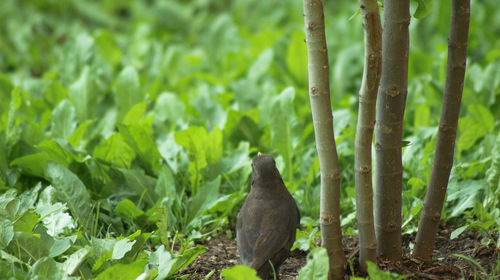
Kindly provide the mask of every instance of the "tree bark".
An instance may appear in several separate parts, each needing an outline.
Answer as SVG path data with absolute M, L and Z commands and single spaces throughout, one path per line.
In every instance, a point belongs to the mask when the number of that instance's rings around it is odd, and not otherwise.
M 410 22 L 409 5 L 410 0 L 384 0 L 384 21 L 382 48 L 382 75 L 377 100 L 377 118 L 375 138 L 376 160 L 375 201 L 375 226 L 377 242 L 377 254 L 380 258 L 395 261 L 400 261 L 402 256 L 401 245 L 401 220 L 402 162 L 401 155 L 403 124 L 404 111 L 407 92 L 409 40 L 408 26 Z
M 436 149 L 433 166 L 421 216 L 415 245 L 414 256 L 430 263 L 434 247 L 435 236 L 441 216 L 441 214 L 453 161 L 457 126 L 462 95 L 466 64 L 467 44 L 469 27 L 470 11 L 470 0 L 452 0 L 451 14 L 450 33 L 448 43 L 448 51 L 447 72 Z
M 333 129 L 333 119 L 330 96 L 328 55 L 325 36 L 323 6 L 321 0 L 303 0 L 304 15 L 308 60 L 309 94 L 317 148 L 320 165 L 321 177 L 320 222 L 322 237 L 322 246 L 326 248 L 329 258 L 329 279 L 343 279 L 344 275 L 345 257 L 342 246 L 342 235 L 340 225 L 340 173 Z
M 366 261 L 376 263 L 376 250 L 377 244 L 375 235 L 373 211 L 372 168 L 372 150 L 371 148 L 375 119 L 377 92 L 379 85 L 381 72 L 382 54 L 382 30 L 377 0 L 359 0 L 360 7 L 363 18 L 365 49 L 364 69 L 362 83 L 359 95 L 359 100 L 358 117 L 355 144 L 355 176 L 356 198 L 357 221 L 359 233 L 360 263 L 361 269 L 366 272 Z

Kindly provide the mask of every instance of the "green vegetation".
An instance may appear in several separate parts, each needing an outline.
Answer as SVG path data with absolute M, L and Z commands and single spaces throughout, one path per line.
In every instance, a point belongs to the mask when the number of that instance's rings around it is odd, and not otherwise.
M 314 247 L 318 231 L 320 176 L 307 88 L 307 60 L 301 0 L 288 2 L 247 0 L 223 1 L 194 0 L 185 1 L 1 0 L 0 5 L 0 262 L 0 278 L 64 278 L 135 279 L 172 278 L 206 249 L 194 242 L 222 233 L 231 234 L 237 212 L 249 188 L 250 160 L 258 151 L 274 155 L 286 185 L 297 201 L 305 231 L 298 234 L 297 247 L 304 250 Z M 455 157 L 442 218 L 459 227 L 452 237 L 468 229 L 479 230 L 485 237 L 484 242 L 492 242 L 499 246 L 500 206 L 500 14 L 496 12 L 497 0 L 472 1 L 467 70 L 460 115 Z M 437 1 L 427 17 L 412 20 L 410 31 L 409 77 L 403 138 L 410 143 L 403 150 L 403 233 L 415 233 L 431 169 L 446 71 L 447 38 L 449 23 L 449 1 Z M 358 10 L 357 1 L 331 2 L 325 4 L 326 35 L 329 52 L 335 135 L 341 173 L 341 223 L 344 234 L 355 234 L 354 143 L 359 91 L 363 69 L 363 32 L 360 15 L 349 19 Z

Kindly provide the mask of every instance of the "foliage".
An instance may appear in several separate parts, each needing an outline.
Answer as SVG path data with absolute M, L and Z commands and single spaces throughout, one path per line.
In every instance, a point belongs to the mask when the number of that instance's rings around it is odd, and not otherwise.
M 204 250 L 193 242 L 233 227 L 237 212 L 249 188 L 250 158 L 259 151 L 275 155 L 285 183 L 297 200 L 306 230 L 298 236 L 298 248 L 314 248 L 319 210 L 319 166 L 315 149 L 308 96 L 302 9 L 300 0 L 284 5 L 275 1 L 201 1 L 104 1 L 2 0 L 0 6 L 0 173 L 0 278 L 94 278 L 111 279 L 117 274 L 148 279 L 173 277 Z M 472 2 L 471 32 L 468 65 L 460 118 L 455 166 L 452 172 L 443 218 L 457 225 L 478 223 L 491 242 L 498 242 L 500 190 L 499 183 L 500 57 L 498 36 L 500 23 L 494 0 Z M 434 5 L 427 17 L 412 21 L 408 96 L 403 138 L 411 143 L 403 150 L 404 175 L 403 210 L 404 232 L 414 232 L 432 163 L 445 70 L 448 21 L 448 2 L 442 1 Z M 342 198 L 341 207 L 343 231 L 355 235 L 353 151 L 358 91 L 362 72 L 362 30 L 360 17 L 348 18 L 357 11 L 356 3 L 347 2 L 325 5 L 327 36 L 330 57 L 334 121 L 341 170 Z

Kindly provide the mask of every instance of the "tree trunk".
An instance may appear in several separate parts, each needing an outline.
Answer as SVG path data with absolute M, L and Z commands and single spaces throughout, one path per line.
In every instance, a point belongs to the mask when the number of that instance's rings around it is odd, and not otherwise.
M 404 110 L 407 92 L 409 40 L 408 26 L 410 22 L 409 5 L 410 0 L 384 0 L 384 21 L 382 51 L 382 73 L 377 102 L 377 120 L 375 138 L 376 161 L 375 200 L 375 226 L 377 242 L 377 253 L 380 258 L 395 261 L 400 261 L 402 256 L 401 245 L 401 217 L 402 165 L 401 152 Z
M 323 6 L 321 0 L 303 0 L 308 60 L 309 94 L 317 148 L 320 165 L 321 177 L 320 218 L 322 246 L 326 248 L 329 256 L 329 279 L 343 279 L 344 275 L 345 257 L 342 246 L 342 235 L 340 225 L 340 175 L 333 129 L 333 120 L 330 97 L 328 56 L 325 36 Z
M 361 269 L 366 272 L 366 261 L 376 263 L 376 249 L 377 245 L 375 235 L 373 211 L 372 164 L 371 148 L 375 119 L 377 92 L 380 80 L 382 56 L 381 50 L 382 44 L 382 32 L 379 12 L 377 0 L 359 0 L 363 20 L 365 48 L 365 54 L 363 78 L 361 88 L 359 94 L 359 103 L 357 127 L 355 145 L 355 177 L 357 221 L 359 233 L 360 263 Z
M 470 13 L 470 0 L 452 0 L 450 32 L 448 43 L 448 50 L 447 73 L 444 92 L 436 150 L 429 185 L 427 190 L 416 239 L 414 256 L 425 261 L 431 261 L 434 245 L 435 236 L 440 219 L 450 174 L 453 163 L 454 150 L 459 113 L 466 67 L 466 58 Z

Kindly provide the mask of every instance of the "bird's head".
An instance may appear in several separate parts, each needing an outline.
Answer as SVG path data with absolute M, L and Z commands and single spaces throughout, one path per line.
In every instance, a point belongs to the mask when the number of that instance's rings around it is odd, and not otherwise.
M 263 155 L 259 152 L 257 156 L 253 158 L 252 163 L 252 181 L 255 182 L 273 180 L 279 178 L 281 179 L 280 173 L 276 167 L 275 161 L 273 157 L 269 155 Z

